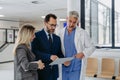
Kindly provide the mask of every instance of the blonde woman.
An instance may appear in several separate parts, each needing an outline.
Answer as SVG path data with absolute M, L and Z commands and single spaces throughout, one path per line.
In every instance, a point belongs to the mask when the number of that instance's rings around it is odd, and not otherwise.
M 34 36 L 35 30 L 35 28 L 33 26 L 29 25 L 25 25 L 19 30 L 17 38 L 15 45 L 14 52 L 14 57 L 15 55 L 14 60 L 14 75 L 15 73 L 14 77 L 15 75 L 14 79 L 15 78 L 14 80 L 38 80 L 37 77 L 38 79 L 37 73 L 37 69 L 43 69 L 44 67 L 44 62 L 43 64 L 41 60 L 37 61 L 33 61 L 35 60 L 35 56 L 34 55 L 31 51 L 30 44 L 33 39 L 34 39 L 35 35 Z

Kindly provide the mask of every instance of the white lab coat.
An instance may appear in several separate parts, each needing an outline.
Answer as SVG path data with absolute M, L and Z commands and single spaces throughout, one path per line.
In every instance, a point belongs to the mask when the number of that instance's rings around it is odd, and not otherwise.
M 76 29 L 74 41 L 77 52 L 78 53 L 83 52 L 85 56 L 82 60 L 82 64 L 81 71 L 80 80 L 85 80 L 85 73 L 86 71 L 85 72 L 86 68 L 86 64 L 87 62 L 86 61 L 88 56 L 89 56 L 94 52 L 95 48 L 93 44 L 90 39 L 90 37 L 87 33 L 86 31 L 79 27 L 76 27 Z M 64 28 L 60 30 L 56 33 L 59 37 L 60 35 L 62 46 L 62 50 L 64 55 L 65 54 L 64 43 L 64 38 L 65 28 Z

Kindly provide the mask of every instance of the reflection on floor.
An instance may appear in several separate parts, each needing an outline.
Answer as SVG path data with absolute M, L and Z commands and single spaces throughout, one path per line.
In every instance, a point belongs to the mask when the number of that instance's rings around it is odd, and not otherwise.
M 14 80 L 14 69 L 13 62 L 9 63 L 0 64 L 0 80 Z M 101 78 L 97 79 L 99 78 L 94 78 L 86 77 L 86 79 L 84 80 L 111 80 L 109 79 L 99 79 Z M 60 77 L 59 80 L 61 80 Z
M 14 80 L 14 73 L 13 69 L 14 71 L 13 62 L 10 63 L 8 63 L 0 64 L 0 79 L 3 80 Z

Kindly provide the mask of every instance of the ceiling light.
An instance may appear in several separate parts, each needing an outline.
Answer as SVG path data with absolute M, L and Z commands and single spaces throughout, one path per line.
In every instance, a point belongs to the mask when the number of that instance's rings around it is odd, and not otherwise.
M 42 0 L 33 0 L 35 1 L 31 1 L 31 3 L 36 4 L 42 4 L 46 3 Z
M 0 15 L 0 17 L 6 17 L 4 15 Z
M 66 19 L 58 19 L 61 21 L 66 21 Z
M 46 16 L 42 16 L 40 17 L 44 19 L 45 17 Z
M 3 9 L 3 7 L 0 7 L 0 9 Z
M 32 1 L 31 3 L 35 4 L 39 4 L 39 2 L 37 1 Z

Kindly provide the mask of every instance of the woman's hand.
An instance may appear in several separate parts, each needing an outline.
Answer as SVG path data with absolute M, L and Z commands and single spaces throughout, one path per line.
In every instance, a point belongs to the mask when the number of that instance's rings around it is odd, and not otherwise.
M 44 62 L 43 64 L 41 60 L 39 60 L 38 63 L 38 67 L 39 69 L 43 69 L 45 67 Z

